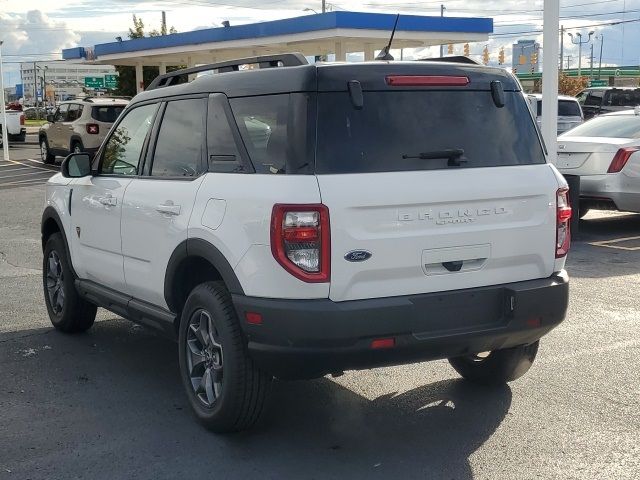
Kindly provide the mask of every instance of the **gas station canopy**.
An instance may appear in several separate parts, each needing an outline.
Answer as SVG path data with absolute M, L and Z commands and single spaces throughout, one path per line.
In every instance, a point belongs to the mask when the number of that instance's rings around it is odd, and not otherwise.
M 373 59 L 375 51 L 384 47 L 388 42 L 396 16 L 388 14 L 335 11 L 280 20 L 234 26 L 220 27 L 166 35 L 99 44 L 92 47 L 79 47 L 63 50 L 63 60 L 113 65 L 156 66 L 163 70 L 169 65 L 184 65 L 191 66 L 252 56 L 276 54 L 295 51 L 309 56 L 334 54 L 337 61 L 344 61 L 349 52 L 363 52 L 365 61 Z M 489 18 L 468 18 L 400 15 L 392 49 L 413 48 L 443 44 L 486 41 L 493 30 L 493 21 Z

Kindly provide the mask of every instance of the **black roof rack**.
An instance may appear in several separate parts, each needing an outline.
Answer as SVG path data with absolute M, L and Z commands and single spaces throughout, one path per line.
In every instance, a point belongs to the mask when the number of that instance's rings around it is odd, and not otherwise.
M 309 64 L 306 59 L 301 53 L 288 53 L 276 55 L 250 57 L 188 68 L 175 71 L 157 76 L 151 83 L 146 90 L 150 90 L 185 82 L 180 82 L 180 77 L 187 75 L 203 72 L 216 70 L 220 73 L 239 71 L 241 65 L 254 64 L 258 65 L 260 69 L 267 68 L 297 66 Z
M 458 55 L 458 56 L 437 57 L 418 59 L 418 61 L 441 62 L 446 62 L 461 63 L 479 65 L 477 61 L 465 56 Z

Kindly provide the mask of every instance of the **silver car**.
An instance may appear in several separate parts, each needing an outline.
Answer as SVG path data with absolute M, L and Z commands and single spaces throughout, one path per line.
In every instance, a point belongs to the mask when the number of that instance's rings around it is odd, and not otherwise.
M 560 135 L 581 124 L 585 121 L 582 109 L 577 99 L 573 97 L 560 95 L 558 98 L 558 115 L 557 134 Z M 542 113 L 542 94 L 529 94 L 527 96 L 531 109 L 539 127 L 541 127 Z
M 557 167 L 563 175 L 580 175 L 580 216 L 585 215 L 589 208 L 622 210 L 640 213 L 640 106 L 635 109 L 617 112 L 598 116 L 558 138 L 558 152 Z

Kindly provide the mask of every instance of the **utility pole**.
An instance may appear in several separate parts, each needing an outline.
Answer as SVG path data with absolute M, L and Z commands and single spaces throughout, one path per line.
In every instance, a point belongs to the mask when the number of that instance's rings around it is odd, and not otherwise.
M 4 41 L 0 40 L 0 107 L 3 119 L 2 137 L 3 149 L 3 155 L 5 161 L 9 161 L 8 129 L 7 127 L 8 125 L 7 120 L 5 103 L 4 86 L 3 72 L 2 63 L 2 47 Z
M 604 36 L 602 33 L 597 37 L 599 37 L 600 43 L 600 52 L 599 59 L 598 76 L 598 80 L 600 80 L 601 76 L 602 58 L 603 46 Z
M 444 12 L 446 9 L 446 8 L 442 3 L 440 7 L 441 13 L 441 17 L 444 17 Z M 444 46 L 442 43 L 440 46 L 440 57 L 442 58 L 444 55 Z
M 590 80 L 594 79 L 593 78 L 593 42 L 590 46 Z
M 325 13 L 326 11 L 326 0 L 322 0 L 322 13 Z
M 34 93 L 34 105 L 36 108 L 36 116 L 37 120 L 40 120 L 40 118 L 38 106 L 37 85 L 38 85 L 37 78 L 37 62 L 33 62 L 33 71 Z
M 571 61 L 572 57 L 571 55 L 566 55 L 566 59 L 567 65 L 567 70 L 571 69 L 570 68 Z
M 564 71 L 563 70 L 564 47 L 564 26 L 562 25 L 560 29 L 560 72 Z
M 161 35 L 165 35 L 167 34 L 166 19 L 166 12 L 164 11 L 162 11 L 161 30 Z
M 572 43 L 578 45 L 579 49 L 578 70 L 578 77 L 581 77 L 581 68 L 582 54 L 581 56 L 582 49 L 582 45 L 590 42 L 591 38 L 595 31 L 590 31 L 587 38 L 584 42 L 582 39 L 582 34 L 579 32 L 576 33 L 577 40 L 574 40 L 574 37 L 572 33 L 569 33 L 570 38 L 571 36 Z

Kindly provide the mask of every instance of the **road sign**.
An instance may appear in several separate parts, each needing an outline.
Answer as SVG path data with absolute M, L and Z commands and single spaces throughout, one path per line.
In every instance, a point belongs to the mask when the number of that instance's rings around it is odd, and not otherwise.
M 102 77 L 85 77 L 84 80 L 84 84 L 86 88 L 91 88 L 95 89 L 104 88 L 104 78 Z
M 589 84 L 590 87 L 604 87 L 608 86 L 609 83 L 608 80 L 604 80 L 600 79 L 601 80 L 591 80 Z
M 112 89 L 116 89 L 118 86 L 118 76 L 116 75 L 105 75 L 104 80 L 104 84 L 105 88 Z

